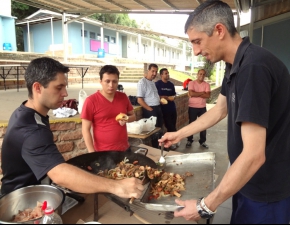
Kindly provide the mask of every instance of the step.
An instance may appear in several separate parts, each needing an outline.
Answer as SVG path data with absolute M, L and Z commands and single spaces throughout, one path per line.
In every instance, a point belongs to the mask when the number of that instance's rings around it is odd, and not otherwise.
M 123 70 L 126 71 L 136 71 L 143 72 L 144 71 L 141 67 L 140 69 L 136 68 L 129 68 L 127 67 Z
M 129 70 L 124 70 L 126 71 L 122 71 L 122 73 L 131 74 L 131 73 L 144 74 L 143 71 Z
M 119 83 L 122 82 L 129 82 L 138 83 L 140 79 L 121 79 L 120 78 Z
M 17 79 L 5 79 L 5 84 L 6 86 L 11 85 L 17 85 Z M 19 85 L 24 85 L 26 84 L 25 80 L 21 79 L 23 80 L 19 80 Z M 0 86 L 4 86 L 4 81 L 2 78 L 0 81 Z
M 7 85 L 6 86 L 6 90 L 13 89 L 17 89 L 17 85 L 11 84 Z M 26 88 L 26 85 L 25 84 L 21 84 L 20 86 L 19 84 L 19 89 L 22 88 Z M 5 90 L 4 86 L 0 86 L 0 90 Z
M 138 75 L 120 75 L 120 78 L 139 78 L 140 79 L 144 77 L 142 74 L 142 76 Z

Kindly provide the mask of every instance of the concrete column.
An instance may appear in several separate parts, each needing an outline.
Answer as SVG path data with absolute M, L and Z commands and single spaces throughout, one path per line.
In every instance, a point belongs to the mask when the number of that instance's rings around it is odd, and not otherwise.
M 66 20 L 66 13 L 63 13 L 62 16 L 62 25 L 63 41 L 63 52 L 64 62 L 65 62 L 69 61 L 66 59 L 68 59 L 67 50 L 67 25 L 65 24 Z
M 101 49 L 104 49 L 104 34 L 103 27 L 100 28 L 101 32 Z
M 0 51 L 4 50 L 3 49 L 3 41 L 4 43 L 3 39 L 3 35 L 2 37 L 3 33 L 3 29 L 2 18 L 0 15 Z
M 154 40 L 151 40 L 151 50 L 152 60 L 155 61 L 155 50 L 154 52 L 155 47 L 154 46 L 155 44 Z
M 141 34 L 138 34 L 138 53 L 139 53 L 137 58 L 140 60 L 141 58 L 142 60 L 142 57 L 143 53 L 141 51 L 142 47 L 142 43 Z
M 53 57 L 55 55 L 54 44 L 54 35 L 53 22 L 53 18 L 51 18 L 51 38 L 52 52 Z
M 85 53 L 85 43 L 84 30 L 84 22 L 82 22 L 82 50 L 83 56 Z
M 30 37 L 30 25 L 28 21 L 27 24 L 27 33 L 28 47 L 28 52 L 31 52 L 31 48 Z
M 220 80 L 220 75 L 221 61 L 220 61 L 216 63 L 216 83 L 215 81 L 216 84 L 214 85 L 219 86 L 220 82 L 219 78 Z
M 119 43 L 120 43 L 119 38 L 119 32 L 116 32 L 116 47 L 117 45 L 116 50 L 116 55 L 119 59 L 120 56 L 120 54 Z

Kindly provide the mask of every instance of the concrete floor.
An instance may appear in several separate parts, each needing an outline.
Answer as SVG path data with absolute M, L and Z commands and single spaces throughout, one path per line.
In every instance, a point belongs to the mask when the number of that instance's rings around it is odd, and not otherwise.
M 216 186 L 218 185 L 226 171 L 229 163 L 226 144 L 227 142 L 227 120 L 225 119 L 218 124 L 207 130 L 207 144 L 209 145 L 209 149 L 201 148 L 198 142 L 199 135 L 194 135 L 194 142 L 190 148 L 185 147 L 187 141 L 186 139 L 182 140 L 181 145 L 175 150 L 184 153 L 213 152 L 216 154 L 216 163 L 215 174 L 217 175 Z M 20 91 L 14 90 L 0 91 L 0 123 L 8 121 L 12 112 L 24 101 L 27 99 L 27 89 L 20 89 Z M 217 213 L 211 221 L 214 224 L 229 224 L 231 212 L 231 199 L 229 199 L 218 208 Z M 84 219 L 89 217 L 92 213 L 91 204 L 92 200 L 88 197 L 85 203 L 77 206 L 75 210 L 79 210 L 83 212 Z M 69 85 L 68 90 L 68 98 L 74 98 L 78 99 L 78 94 L 81 89 L 81 84 L 75 84 L 73 85 Z M 124 88 L 124 92 L 128 95 L 136 95 L 137 83 L 121 83 Z M 101 88 L 100 84 L 92 84 L 84 83 L 84 89 L 88 95 L 92 94 Z M 78 222 L 66 217 L 65 213 L 63 217 L 65 223 L 75 223 Z M 184 93 L 181 86 L 176 86 L 176 93 Z M 214 105 L 207 105 L 209 110 Z M 49 114 L 51 118 L 54 118 L 51 112 Z

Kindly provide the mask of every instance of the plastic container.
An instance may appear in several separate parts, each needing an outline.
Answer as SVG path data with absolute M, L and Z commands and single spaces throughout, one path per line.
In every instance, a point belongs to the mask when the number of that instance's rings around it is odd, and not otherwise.
M 79 97 L 78 110 L 79 114 L 81 114 L 83 106 L 84 103 L 87 97 L 87 94 L 82 88 L 79 93 Z
M 98 50 L 98 58 L 104 58 L 105 56 L 105 50 L 100 48 Z
M 45 214 L 40 221 L 40 224 L 63 224 L 63 222 L 60 216 L 55 212 L 54 213 L 54 209 L 50 206 L 48 206 L 45 210 Z
M 12 47 L 11 43 L 3 43 L 3 50 L 6 51 L 12 51 Z

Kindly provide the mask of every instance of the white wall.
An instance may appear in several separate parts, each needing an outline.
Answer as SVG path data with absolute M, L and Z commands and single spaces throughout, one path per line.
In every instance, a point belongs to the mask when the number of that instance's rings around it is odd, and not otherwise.
M 0 15 L 9 16 L 10 18 L 11 14 L 11 0 L 0 0 L 1 4 L 0 9 Z

